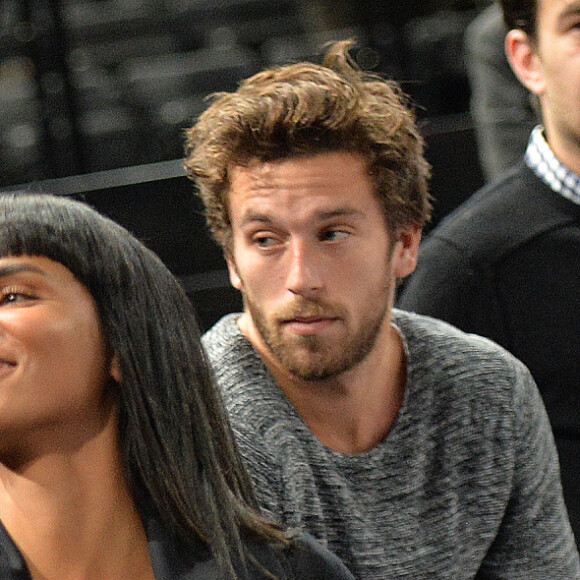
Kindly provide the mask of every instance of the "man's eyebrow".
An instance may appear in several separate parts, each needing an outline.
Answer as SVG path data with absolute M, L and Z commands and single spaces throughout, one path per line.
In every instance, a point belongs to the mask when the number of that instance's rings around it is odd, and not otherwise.
M 566 7 L 559 16 L 559 20 L 563 20 L 566 18 L 576 16 L 580 13 L 580 2 L 576 2 Z
M 10 276 L 24 272 L 36 273 L 41 275 L 46 276 L 46 272 L 38 267 L 28 264 L 11 264 L 0 267 L 0 278 L 2 278 Z
M 253 222 L 259 222 L 266 223 L 271 222 L 275 219 L 267 213 L 261 212 L 252 211 L 247 213 L 243 216 L 241 221 L 242 225 Z
M 362 212 L 356 208 L 352 208 L 344 208 L 329 210 L 319 210 L 315 212 L 313 218 L 320 221 L 344 217 L 350 217 L 360 215 L 362 215 Z M 253 222 L 270 223 L 276 221 L 276 218 L 271 214 L 264 212 L 256 212 L 252 211 L 244 215 L 242 221 L 242 225 Z

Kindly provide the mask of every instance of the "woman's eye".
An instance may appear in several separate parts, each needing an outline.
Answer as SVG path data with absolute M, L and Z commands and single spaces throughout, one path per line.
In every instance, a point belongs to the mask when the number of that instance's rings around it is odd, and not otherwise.
M 1 303 L 6 304 L 13 303 L 17 302 L 20 298 L 21 296 L 17 293 L 13 292 L 9 292 L 4 294 L 3 294 L 0 299 Z
M 19 303 L 28 300 L 32 299 L 32 296 L 18 291 L 5 291 L 0 294 L 0 305 L 13 304 Z

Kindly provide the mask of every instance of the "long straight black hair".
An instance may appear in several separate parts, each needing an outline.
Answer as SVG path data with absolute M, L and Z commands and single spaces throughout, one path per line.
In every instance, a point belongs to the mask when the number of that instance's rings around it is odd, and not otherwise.
M 202 346 L 194 309 L 182 287 L 157 256 L 118 224 L 101 215 L 84 203 L 43 193 L 13 192 L 0 194 L 0 257 L 15 255 L 43 256 L 64 265 L 90 292 L 96 304 L 106 344 L 118 361 L 122 379 L 119 389 L 119 429 L 126 474 L 139 509 L 157 518 L 172 538 L 193 551 L 208 550 L 214 555 L 226 578 L 237 579 L 235 570 L 249 561 L 242 538 L 248 536 L 284 547 L 291 541 L 281 530 L 260 517 L 249 479 L 241 463 L 225 411 Z

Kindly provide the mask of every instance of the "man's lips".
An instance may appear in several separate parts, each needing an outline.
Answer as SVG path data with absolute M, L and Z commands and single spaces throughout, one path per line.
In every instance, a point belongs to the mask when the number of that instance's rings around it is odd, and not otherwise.
M 297 317 L 286 320 L 283 321 L 283 325 L 292 332 L 299 335 L 312 335 L 321 333 L 334 323 L 338 319 L 331 317 L 323 317 L 317 316 L 315 317 Z

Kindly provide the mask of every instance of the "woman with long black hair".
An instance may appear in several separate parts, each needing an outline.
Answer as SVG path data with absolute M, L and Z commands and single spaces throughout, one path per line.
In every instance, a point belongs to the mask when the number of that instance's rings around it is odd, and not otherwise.
M 353 579 L 339 561 L 307 536 L 292 536 L 260 516 L 200 342 L 194 311 L 180 284 L 155 255 L 121 227 L 80 202 L 45 194 L 14 193 L 0 194 L 0 578 L 5 579 L 135 580 L 286 579 Z

